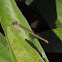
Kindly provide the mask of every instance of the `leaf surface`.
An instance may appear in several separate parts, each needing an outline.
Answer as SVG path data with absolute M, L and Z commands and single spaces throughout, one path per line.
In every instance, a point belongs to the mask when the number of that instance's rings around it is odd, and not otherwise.
M 7 31 L 8 26 L 13 27 L 15 27 L 11 25 L 12 23 L 16 21 L 24 27 L 29 30 L 32 31 L 27 21 L 23 15 L 18 8 L 14 0 L 0 0 L 0 5 L 1 3 L 0 10 L 1 22 L 3 29 L 5 33 L 5 35 L 7 39 L 8 40 L 8 37 L 7 34 L 8 36 Z M 36 48 L 34 49 L 37 49 L 43 57 L 44 58 L 46 62 L 48 62 L 48 60 L 45 53 L 38 40 L 33 36 L 27 32 L 20 28 L 20 31 L 22 32 L 18 32 L 21 37 L 30 41 L 30 43 L 32 43 Z M 13 51 L 9 42 L 9 40 L 8 43 L 12 52 L 10 53 L 13 53 Z M 16 61 L 13 57 L 13 59 L 17 62 L 17 58 Z M 4 2 L 3 3 L 3 1 L 4 1 Z M 17 28 L 18 28 L 18 27 L 17 26 Z M 9 31 L 9 33 L 10 33 L 10 32 Z M 11 33 L 11 35 L 12 35 L 12 34 Z M 23 43 L 24 43 L 24 42 L 23 41 Z M 32 46 L 32 45 L 31 44 L 31 46 Z M 13 55 L 12 54 L 12 56 L 13 56 Z M 14 57 L 15 57 L 15 56 L 14 55 Z
M 43 60 L 37 51 L 30 46 L 27 42 L 28 41 L 26 41 L 20 36 L 19 36 L 18 32 L 13 29 L 9 27 L 8 26 L 7 33 L 9 35 L 7 35 L 9 39 L 9 41 L 13 50 L 16 57 L 18 61 L 19 62 L 37 62 L 35 61 L 40 62 L 45 62 Z M 10 33 L 9 34 L 9 32 L 10 32 Z M 12 35 L 11 36 L 11 34 L 12 34 Z
M 8 47 L 8 45 L 4 36 L 0 33 L 0 62 L 12 62 L 12 61 Z

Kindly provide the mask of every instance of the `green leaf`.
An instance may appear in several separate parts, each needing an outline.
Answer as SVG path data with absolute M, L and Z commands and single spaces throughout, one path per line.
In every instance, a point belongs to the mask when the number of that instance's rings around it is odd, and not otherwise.
M 8 45 L 4 36 L 0 33 L 0 62 L 12 62 L 12 60 L 9 52 Z
M 19 62 L 34 62 L 38 61 L 39 62 L 43 62 L 43 60 L 37 51 L 30 46 L 27 42 L 28 41 L 26 41 L 19 35 L 17 31 L 14 30 L 16 29 L 8 27 L 7 30 L 7 35 L 9 39 L 9 41 L 14 52 L 14 54 L 15 54 L 18 61 Z M 10 32 L 10 33 L 9 34 L 9 32 Z M 11 36 L 11 34 L 12 34 L 12 35 Z
M 56 0 L 56 3 L 57 15 L 56 27 L 61 28 L 62 28 L 62 1 L 60 0 Z
M 9 25 L 9 27 L 15 27 L 11 25 L 13 22 L 17 21 L 19 23 L 24 27 L 27 28 L 28 30 L 32 31 L 27 21 L 21 12 L 20 11 L 17 6 L 14 0 L 2 0 L 0 1 L 0 16 L 1 16 L 1 24 L 2 24 L 2 26 L 5 33 L 5 35 L 7 39 L 8 40 L 8 36 L 7 36 L 10 32 L 7 34 L 7 29 Z M 40 45 L 39 41 L 32 35 L 20 28 L 20 30 L 21 32 L 18 32 L 19 34 L 23 39 L 26 39 L 36 47 L 35 49 L 40 52 L 39 53 L 42 55 L 45 61 L 48 62 L 48 60 L 46 56 L 46 55 L 42 47 L 41 47 L 41 45 Z M 12 51 L 11 44 L 9 43 L 9 41 L 8 41 L 8 44 L 9 44 L 11 51 Z M 12 34 L 9 34 L 12 35 Z M 13 52 L 10 52 L 13 53 Z M 12 57 L 14 59 L 14 58 Z M 18 28 L 18 27 L 17 27 Z M 24 42 L 23 42 L 24 43 Z M 17 46 L 17 45 L 16 45 Z M 32 45 L 31 45 L 32 46 Z M 13 55 L 12 56 L 13 56 Z M 15 57 L 15 56 L 14 56 Z M 16 59 L 17 60 L 17 59 Z M 17 62 L 17 61 L 16 61 Z
M 26 5 L 30 5 L 33 1 L 34 0 L 26 0 L 25 3 Z

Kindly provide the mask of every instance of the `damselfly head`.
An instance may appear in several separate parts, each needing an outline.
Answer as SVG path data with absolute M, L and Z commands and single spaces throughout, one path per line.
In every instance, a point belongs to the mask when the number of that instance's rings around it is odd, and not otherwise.
M 16 21 L 11 24 L 13 25 L 19 23 Z

